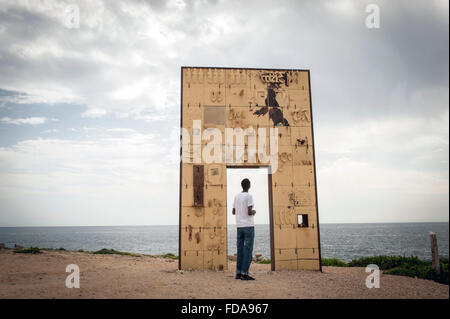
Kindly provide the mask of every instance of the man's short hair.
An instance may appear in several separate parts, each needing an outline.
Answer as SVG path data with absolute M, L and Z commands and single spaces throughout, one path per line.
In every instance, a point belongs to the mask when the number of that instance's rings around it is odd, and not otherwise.
M 250 187 L 250 180 L 246 178 L 241 181 L 241 185 L 244 190 L 248 190 Z

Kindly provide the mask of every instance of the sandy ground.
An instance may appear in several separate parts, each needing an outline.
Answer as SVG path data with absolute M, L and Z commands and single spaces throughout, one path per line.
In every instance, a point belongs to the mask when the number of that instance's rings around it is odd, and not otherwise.
M 243 281 L 234 279 L 235 262 L 229 262 L 228 271 L 185 271 L 182 275 L 177 271 L 178 261 L 168 259 L 145 257 L 135 257 L 116 255 L 97 255 L 85 253 L 58 251 L 46 251 L 41 254 L 15 254 L 10 250 L 0 250 L 0 298 L 303 298 L 449 298 L 449 287 L 432 281 L 391 275 L 381 275 L 379 288 L 368 289 L 365 285 L 366 274 L 363 268 L 324 267 L 323 272 L 301 271 L 270 271 L 270 265 L 251 264 L 250 272 L 256 277 L 256 281 Z M 69 289 L 65 287 L 66 277 L 70 274 L 65 271 L 67 264 L 77 264 L 80 269 L 80 289 Z

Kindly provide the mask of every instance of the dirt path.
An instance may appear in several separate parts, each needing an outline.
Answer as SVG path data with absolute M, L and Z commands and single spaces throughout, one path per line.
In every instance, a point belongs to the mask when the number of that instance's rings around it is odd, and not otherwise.
M 97 255 L 85 253 L 58 251 L 46 251 L 41 254 L 15 254 L 10 250 L 0 250 L 0 298 L 449 298 L 449 287 L 432 281 L 389 275 L 381 275 L 379 289 L 368 289 L 365 285 L 366 274 L 363 268 L 350 268 L 324 267 L 323 273 L 307 271 L 270 271 L 270 265 L 252 264 L 250 271 L 254 274 L 255 281 L 234 280 L 235 263 L 230 261 L 228 270 L 223 272 L 209 271 L 192 271 L 181 274 L 177 272 L 178 262 L 170 259 L 113 255 Z M 77 264 L 80 269 L 80 289 L 69 289 L 65 287 L 65 280 L 68 275 L 65 271 L 67 264 Z

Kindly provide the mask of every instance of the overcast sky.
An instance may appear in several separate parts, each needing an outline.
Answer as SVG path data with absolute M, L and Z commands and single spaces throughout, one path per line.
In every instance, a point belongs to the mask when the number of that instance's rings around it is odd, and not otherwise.
M 448 0 L 360 1 L 339 0 L 327 1 L 163 1 L 40 1 L 0 0 L 0 226 L 75 225 L 141 225 L 178 223 L 178 199 L 179 167 L 172 155 L 177 152 L 180 96 L 180 69 L 181 65 L 310 69 L 312 93 L 320 222 L 391 222 L 448 221 L 449 197 L 449 149 Z M 380 28 L 366 28 L 366 4 L 376 3 L 380 10 Z M 72 5 L 79 6 L 80 24 L 77 29 L 67 17 L 75 9 Z

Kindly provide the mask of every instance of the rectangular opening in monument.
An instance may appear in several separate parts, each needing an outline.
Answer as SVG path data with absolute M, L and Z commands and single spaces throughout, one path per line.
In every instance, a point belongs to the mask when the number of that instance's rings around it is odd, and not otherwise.
M 236 216 L 232 214 L 234 199 L 236 195 L 242 191 L 241 183 L 243 179 L 248 178 L 251 184 L 249 192 L 253 197 L 255 213 L 254 218 L 255 231 L 253 253 L 253 257 L 257 257 L 260 260 L 272 260 L 271 251 L 271 244 L 272 240 L 270 231 L 271 227 L 270 222 L 271 208 L 269 202 L 269 192 L 271 189 L 269 182 L 268 167 L 250 167 L 246 166 L 237 168 L 227 168 L 227 220 L 228 254 L 233 255 L 237 253 L 237 233 Z
M 299 228 L 304 227 L 308 227 L 308 215 L 306 214 L 298 214 L 297 217 L 297 223 Z

